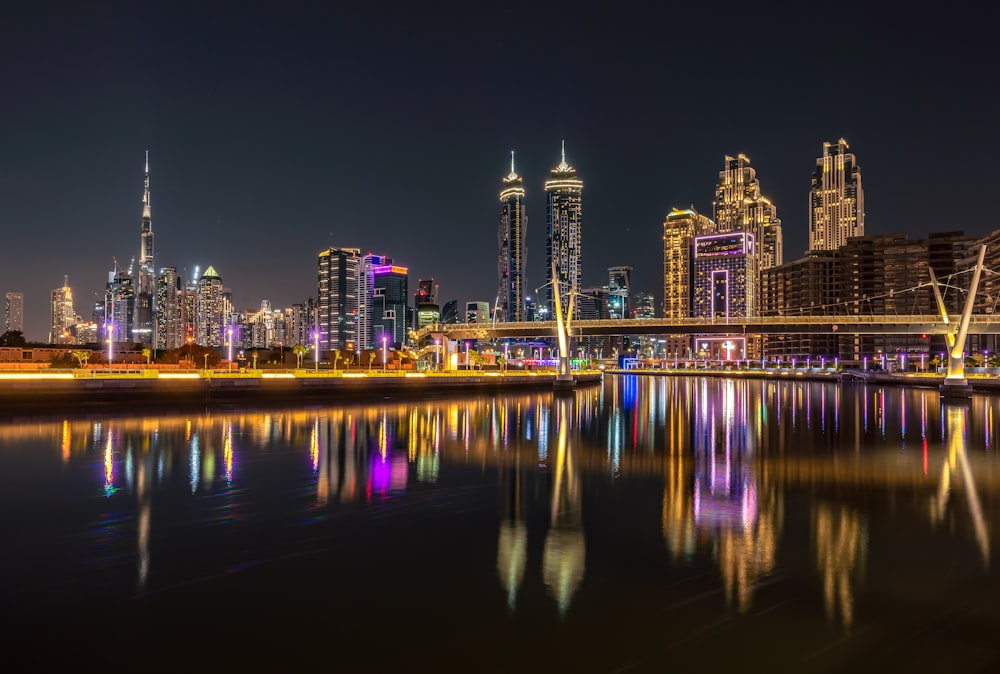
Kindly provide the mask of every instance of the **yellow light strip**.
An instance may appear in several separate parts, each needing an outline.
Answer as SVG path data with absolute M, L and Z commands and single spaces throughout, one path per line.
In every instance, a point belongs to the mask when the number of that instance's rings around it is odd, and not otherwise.
M 160 373 L 157 378 L 164 379 L 197 379 L 201 376 L 196 373 Z
M 296 376 L 292 373 L 262 373 L 261 376 L 263 378 L 272 379 L 276 379 L 280 378 L 282 379 L 289 378 L 293 378 Z
M 74 375 L 70 373 L 0 373 L 0 379 L 21 380 L 61 380 L 74 379 Z

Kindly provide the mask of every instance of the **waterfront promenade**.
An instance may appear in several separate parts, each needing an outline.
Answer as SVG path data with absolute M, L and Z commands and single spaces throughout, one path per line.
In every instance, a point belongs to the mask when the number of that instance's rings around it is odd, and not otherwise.
M 73 407 L 97 407 L 113 405 L 228 404 L 243 402 L 282 402 L 368 399 L 399 395 L 427 395 L 440 392 L 487 391 L 552 388 L 557 374 L 554 370 L 530 371 L 466 371 L 428 372 L 365 370 L 170 370 L 143 369 L 137 370 L 83 369 L 22 371 L 0 369 L 0 411 Z M 600 383 L 601 371 L 576 371 L 574 375 L 580 385 Z
M 890 373 L 850 369 L 838 370 L 831 368 L 781 368 L 749 369 L 719 368 L 667 368 L 663 369 L 607 369 L 606 374 L 648 376 L 687 377 L 715 377 L 747 379 L 805 380 L 856 383 L 881 384 L 935 388 L 939 388 L 945 379 L 944 374 L 925 372 Z M 989 372 L 980 373 L 974 371 L 967 372 L 966 379 L 975 392 L 990 393 L 1000 393 L 1000 375 Z

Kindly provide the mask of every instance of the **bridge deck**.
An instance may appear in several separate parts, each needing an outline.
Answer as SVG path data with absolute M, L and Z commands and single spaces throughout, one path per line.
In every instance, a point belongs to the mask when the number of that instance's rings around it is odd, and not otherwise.
M 594 336 L 689 334 L 761 335 L 770 334 L 929 334 L 940 335 L 954 333 L 957 327 L 956 323 L 944 323 L 940 316 L 923 315 L 867 316 L 863 315 L 829 315 L 825 316 L 773 316 L 708 320 L 699 318 L 669 318 L 610 320 L 581 320 L 572 322 L 568 333 L 573 337 Z M 440 335 L 453 340 L 532 337 L 549 338 L 556 336 L 556 321 L 540 321 L 535 322 L 500 323 L 440 324 L 422 328 L 415 333 L 417 340 Z M 1000 315 L 973 315 L 968 329 L 970 334 L 1000 333 Z

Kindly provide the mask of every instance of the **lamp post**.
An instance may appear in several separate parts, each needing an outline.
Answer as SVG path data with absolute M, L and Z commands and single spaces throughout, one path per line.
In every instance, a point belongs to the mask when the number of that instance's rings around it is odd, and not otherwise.
M 108 355 L 109 365 L 113 360 L 113 343 L 114 323 L 108 323 L 106 327 L 108 336 Z
M 231 372 L 232 367 L 233 351 L 233 327 L 229 326 L 227 329 L 228 343 L 228 368 Z
M 440 349 L 441 339 L 435 339 L 435 369 L 440 371 L 440 366 L 441 356 Z
M 470 362 L 469 357 L 470 343 L 468 340 L 466 343 L 466 371 L 470 370 Z
M 314 348 L 314 370 L 318 373 L 319 353 L 319 332 L 315 330 L 313 334 Z
M 387 353 L 386 346 L 387 338 L 383 332 L 382 339 L 383 361 L 383 372 L 387 371 Z

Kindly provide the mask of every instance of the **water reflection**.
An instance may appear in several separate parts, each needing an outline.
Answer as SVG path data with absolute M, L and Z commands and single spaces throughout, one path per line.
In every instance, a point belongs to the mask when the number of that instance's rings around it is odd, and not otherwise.
M 630 536 L 645 536 L 648 522 L 670 574 L 680 567 L 707 566 L 715 583 L 718 609 L 753 615 L 765 599 L 762 588 L 781 579 L 783 559 L 808 559 L 809 575 L 829 621 L 849 629 L 860 622 L 858 597 L 865 589 L 870 552 L 892 546 L 874 533 L 878 522 L 894 516 L 891 527 L 917 527 L 926 536 L 936 531 L 969 548 L 983 568 L 989 568 L 993 493 L 1000 488 L 1000 472 L 988 448 L 995 429 L 994 399 L 977 397 L 967 406 L 943 406 L 933 391 L 781 381 L 754 382 L 703 378 L 653 379 L 626 377 L 563 399 L 539 393 L 440 401 L 390 402 L 361 407 L 131 418 L 67 419 L 0 423 L 0 448 L 36 443 L 49 448 L 59 475 L 83 476 L 88 494 L 100 502 L 96 564 L 113 564 L 127 554 L 139 593 L 157 587 L 157 572 L 179 566 L 170 553 L 152 545 L 174 525 L 214 534 L 269 517 L 307 529 L 336 512 L 372 511 L 389 520 L 416 505 L 447 513 L 469 479 L 500 482 L 500 494 L 486 510 L 500 509 L 495 555 L 489 550 L 491 580 L 513 620 L 533 589 L 546 594 L 554 615 L 567 616 L 591 586 L 607 582 L 593 562 L 620 554 L 607 540 L 621 523 Z M 892 511 L 892 504 L 911 498 L 920 504 L 916 514 Z M 650 492 L 627 508 L 615 504 L 615 495 Z M 128 553 L 104 554 L 120 538 L 129 541 Z
M 583 528 L 582 502 L 579 476 L 574 459 L 574 451 L 569 439 L 573 421 L 571 416 L 572 402 L 564 397 L 556 400 L 558 416 L 558 437 L 551 500 L 551 518 L 549 531 L 546 537 L 542 561 L 544 581 L 550 594 L 556 599 L 561 614 L 565 615 L 573 596 L 583 579 L 585 566 L 585 538 Z
M 822 580 L 824 604 L 828 621 L 833 623 L 839 615 L 844 627 L 850 627 L 854 619 L 854 599 L 857 587 L 863 574 L 868 545 L 867 522 L 854 509 L 844 506 L 836 506 L 827 502 L 821 502 L 816 505 L 813 526 L 815 537 L 815 554 L 817 569 Z

